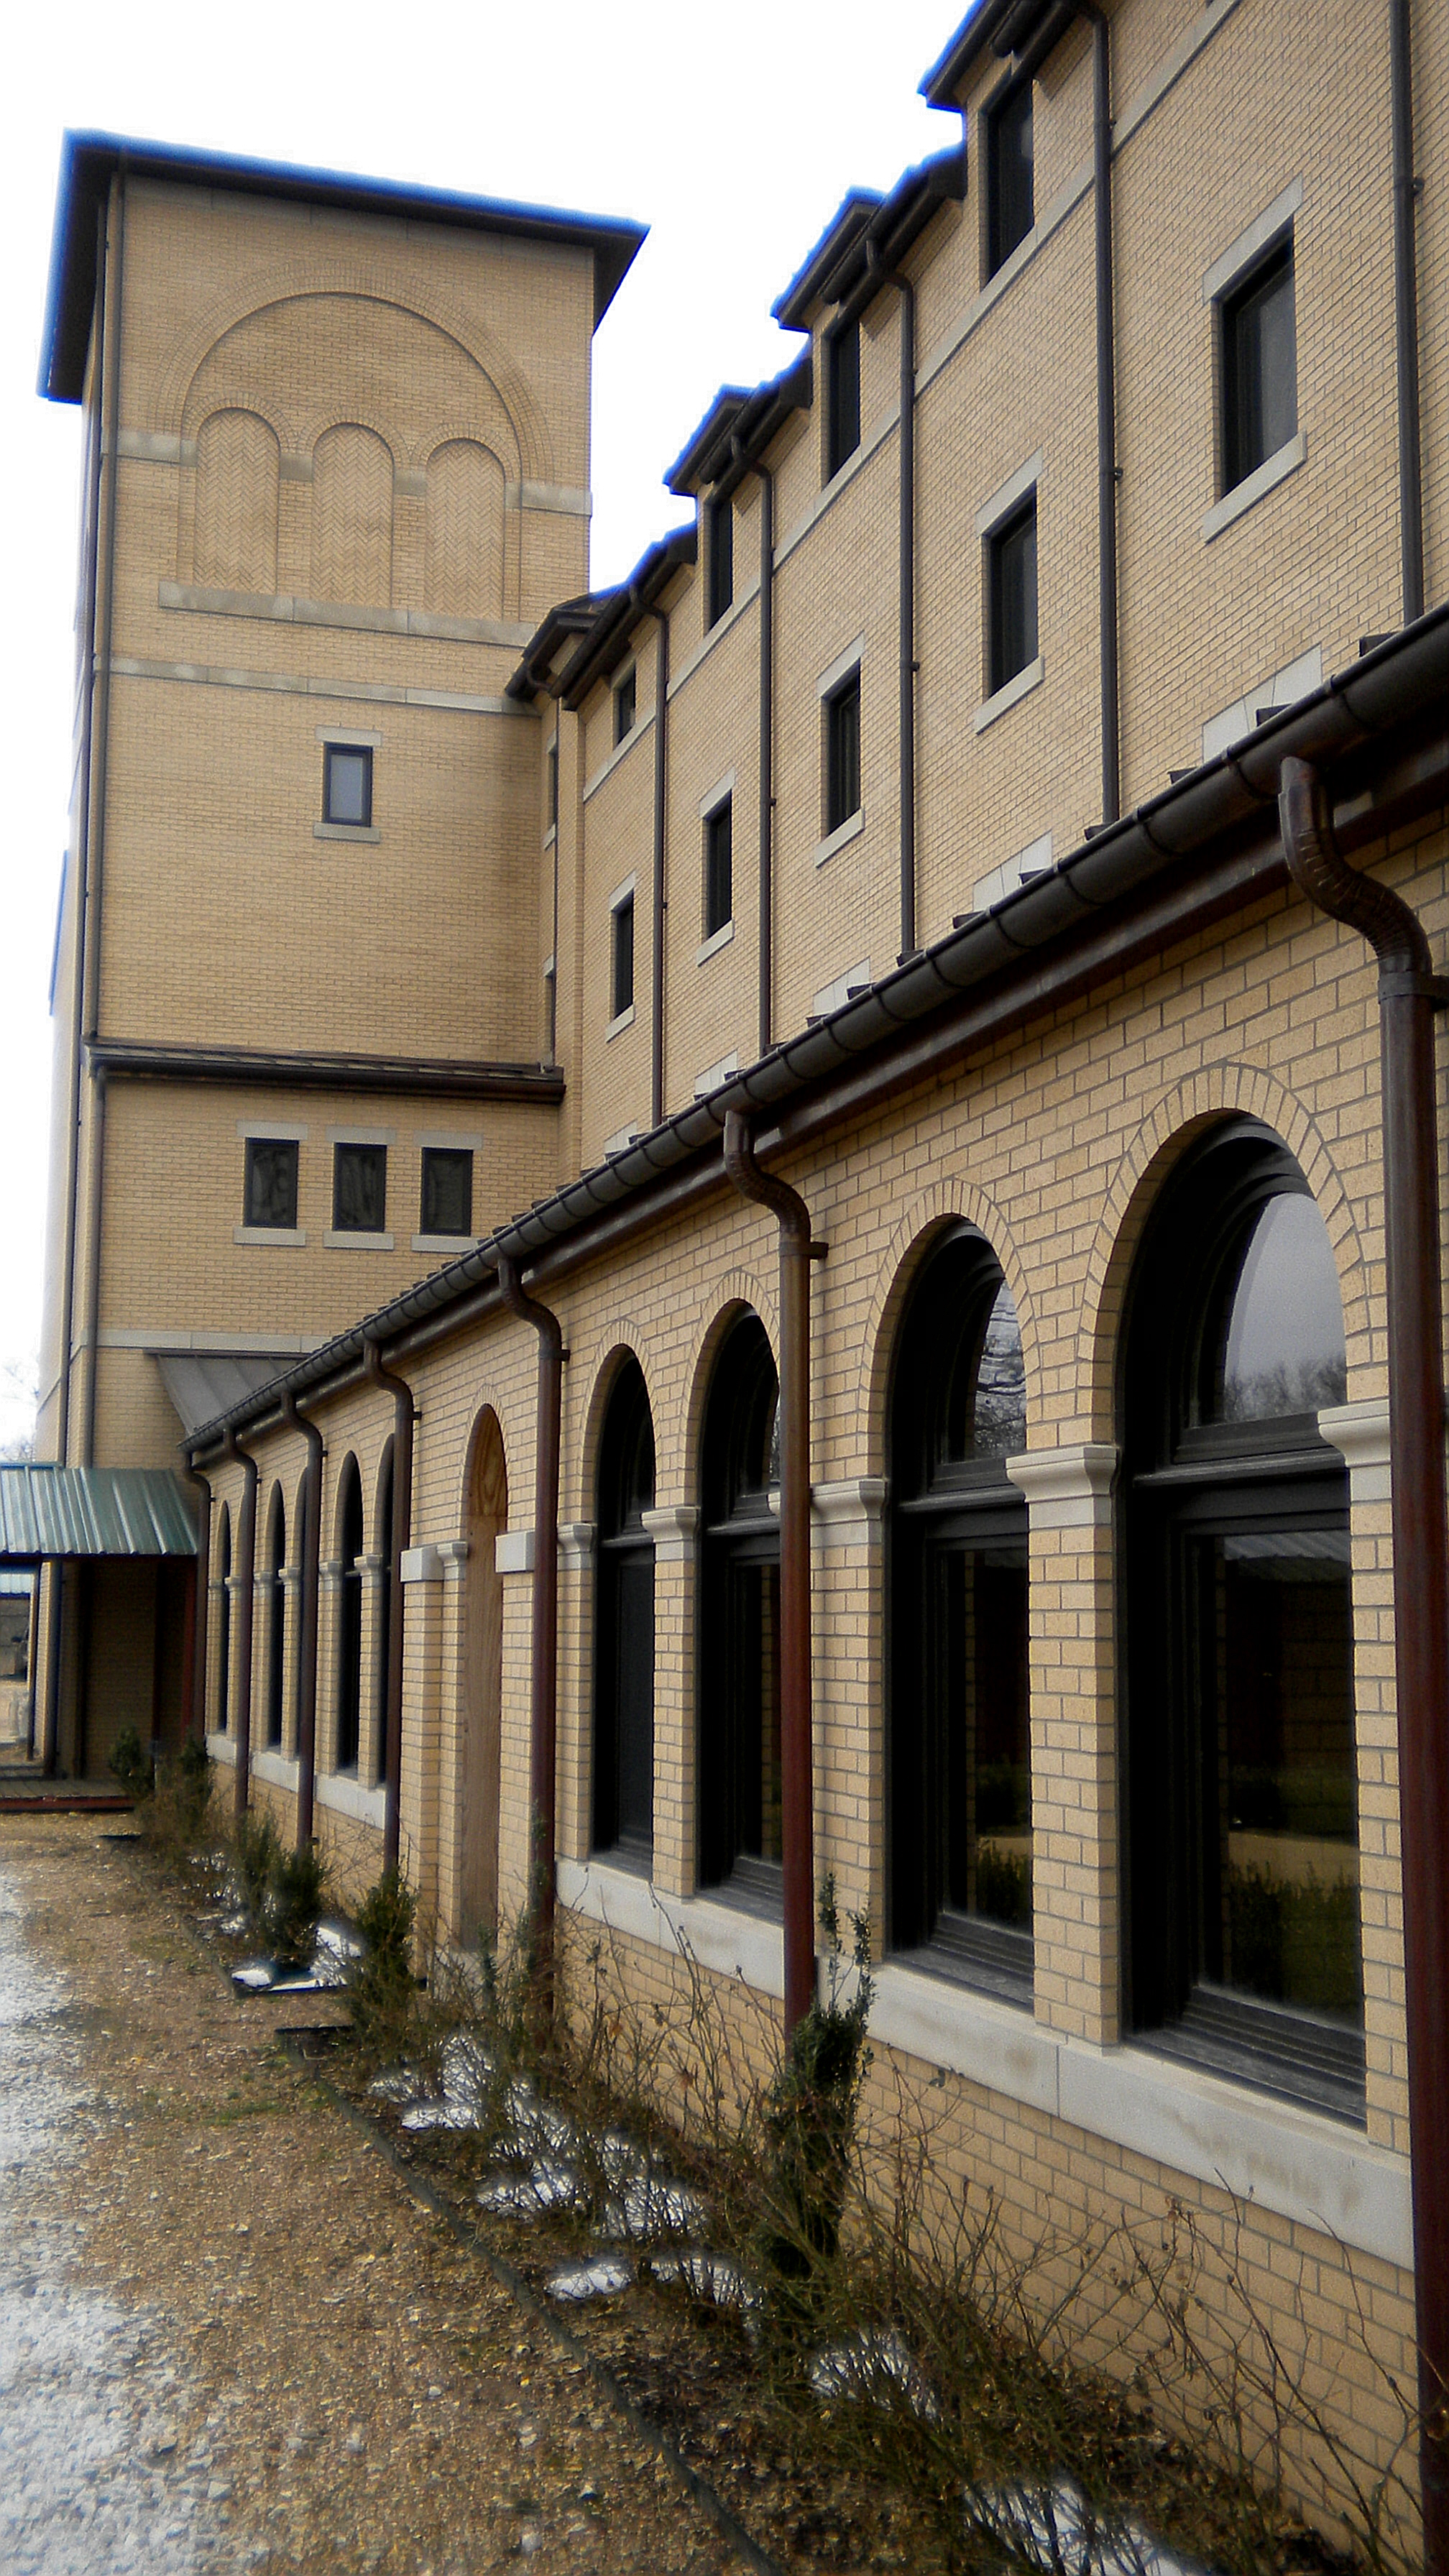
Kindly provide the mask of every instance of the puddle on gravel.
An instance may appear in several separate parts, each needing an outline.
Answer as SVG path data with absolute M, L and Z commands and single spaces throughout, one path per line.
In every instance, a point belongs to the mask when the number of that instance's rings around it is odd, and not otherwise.
M 204 2487 L 189 2477 L 170 2416 L 175 2379 L 152 2318 L 82 2286 L 74 2276 L 78 2232 L 35 2207 L 37 2185 L 48 2189 L 79 2143 L 93 2134 L 94 2110 L 79 2075 L 75 2033 L 96 2017 L 69 2004 L 64 1978 L 29 1948 L 15 1882 L 0 1870 L 0 2566 L 15 2576 L 189 2576 L 227 2564 L 225 2539 L 203 2508 Z

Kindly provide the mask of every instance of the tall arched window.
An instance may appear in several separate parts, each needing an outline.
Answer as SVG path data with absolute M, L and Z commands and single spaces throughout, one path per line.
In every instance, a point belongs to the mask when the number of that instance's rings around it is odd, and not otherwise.
M 655 1500 L 655 1449 L 648 1394 L 638 1361 L 630 1355 L 623 1363 L 610 1395 L 601 1439 L 598 1471 L 593 1846 L 648 1870 L 653 1860 L 654 1545 L 642 1519 Z
M 355 1458 L 349 1455 L 343 1466 L 338 1507 L 339 1558 L 341 1563 L 338 1612 L 336 1771 L 356 1771 L 359 1755 L 362 1665 L 362 1565 L 364 1529 L 360 1478 Z
M 379 1613 L 376 1625 L 377 1640 L 374 1691 L 376 1761 L 375 1785 L 384 1785 L 388 1775 L 388 1704 L 392 1619 L 393 1491 L 393 1441 L 385 1442 L 379 1474 L 377 1520 L 378 1552 L 381 1562 Z
M 230 1664 L 232 1601 L 230 1582 L 232 1564 L 231 1519 L 228 1505 L 223 1505 L 220 1520 L 218 1551 L 217 1729 L 224 1734 L 229 1727 Z
M 285 1588 L 283 1577 L 286 1553 L 285 1507 L 280 1483 L 273 1486 L 268 1517 L 266 1552 L 267 1635 L 266 1657 L 265 1742 L 269 1748 L 280 1747 L 283 1737 L 285 1654 Z
M 1028 2004 L 1032 1993 L 1031 1793 L 1027 1650 L 1027 1528 L 1024 1496 L 1007 1479 L 1003 1461 L 1025 1447 L 1024 1368 L 1015 1308 L 998 1262 L 981 1233 L 963 1223 L 937 1242 L 915 1284 L 899 1328 L 890 1411 L 891 1575 L 890 1816 L 890 1936 L 893 1947 L 918 1953 L 920 1962 Z
M 778 1907 L 781 1901 L 781 1758 L 779 1520 L 770 1499 L 779 1478 L 776 1367 L 760 1318 L 748 1311 L 730 1328 L 717 1362 L 705 1412 L 701 1479 L 703 1514 L 700 1641 L 699 1842 L 701 1882 L 722 1885 L 746 1901 Z
M 1127 1583 L 1126 1783 L 1130 1875 L 1129 2013 L 1138 2033 L 1171 2052 L 1350 2116 L 1361 2116 L 1363 2061 L 1347 1467 L 1319 1432 L 1317 1410 L 1345 1400 L 1345 1350 L 1338 1282 L 1325 1226 L 1296 1162 L 1267 1130 L 1238 1121 L 1190 1152 L 1164 1191 L 1140 1251 L 1129 1296 L 1122 1364 Z

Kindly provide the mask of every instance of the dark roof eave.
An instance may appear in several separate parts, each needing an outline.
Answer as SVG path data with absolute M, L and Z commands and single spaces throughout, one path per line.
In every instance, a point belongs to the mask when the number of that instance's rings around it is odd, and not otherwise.
M 603 610 L 616 595 L 612 589 L 558 603 L 548 611 L 528 644 L 522 661 L 505 685 L 504 695 L 521 703 L 530 703 L 542 692 L 554 693 L 552 668 L 565 644 L 589 633 Z
M 712 484 L 720 498 L 726 498 L 768 448 L 794 412 L 808 408 L 813 398 L 813 353 L 808 348 L 779 375 L 754 390 L 722 421 L 712 445 L 704 443 L 703 426 L 691 445 L 695 453 L 690 483 L 671 486 L 683 497 Z
M 1079 14 L 1070 0 L 980 0 L 917 87 L 932 107 L 960 111 L 960 93 L 979 61 L 989 53 L 999 60 L 1014 59 L 1020 69 L 1041 62 Z
M 798 270 L 771 307 L 771 316 L 786 328 L 808 328 L 808 313 L 821 292 L 821 281 L 839 262 L 867 226 L 883 201 L 878 191 L 854 190 L 848 194 Z
M 181 1445 L 189 1460 L 217 1447 L 225 1432 L 278 1414 L 284 1390 L 313 1396 L 361 1371 L 368 1340 L 384 1346 L 490 1287 L 504 1253 L 523 1264 L 717 1146 L 727 1110 L 779 1120 L 806 1092 L 819 1092 L 947 1004 L 1014 971 L 1032 978 L 1042 951 L 1076 926 L 1089 930 L 1106 909 L 1275 804 L 1280 763 L 1289 754 L 1327 764 L 1443 705 L 1449 692 L 1449 605 L 1441 606 L 1128 815 L 862 993 L 642 1137 L 605 1165 L 581 1175 L 458 1261 L 426 1279 L 193 1434 Z M 1435 793 L 1441 797 L 1449 753 L 1449 739 L 1436 746 Z
M 697 537 L 694 525 L 673 532 L 649 548 L 626 583 L 621 585 L 557 680 L 556 692 L 564 706 L 575 713 L 591 687 L 624 659 L 628 651 L 630 631 L 637 616 L 650 610 L 679 569 L 696 561 Z
M 701 463 L 728 434 L 751 398 L 751 388 L 736 386 L 722 386 L 683 449 L 666 471 L 663 478 L 666 488 L 677 497 L 690 498 L 710 477 L 701 469 Z
M 48 400 L 80 401 L 91 328 L 97 261 L 97 210 L 108 198 L 112 176 L 123 167 L 131 175 L 191 186 L 335 207 L 340 211 L 386 216 L 575 247 L 592 253 L 594 264 L 594 328 L 598 326 L 646 236 L 646 228 L 626 219 L 588 215 L 397 182 L 218 153 L 98 132 L 67 131 L 62 144 L 38 390 Z
M 861 311 L 889 284 L 891 276 L 943 205 L 964 200 L 967 182 L 967 154 L 964 142 L 908 171 L 824 282 L 822 298 L 833 305 Z

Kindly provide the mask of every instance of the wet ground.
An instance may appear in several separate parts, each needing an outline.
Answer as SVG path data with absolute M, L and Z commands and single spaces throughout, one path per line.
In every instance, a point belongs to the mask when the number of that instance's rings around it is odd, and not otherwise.
M 99 1819 L 0 1815 L 0 2564 L 10 2576 L 185 2576 L 217 2569 L 470 2576 L 524 2562 L 587 2576 L 735 2576 L 739 2562 L 655 2455 L 601 2401 L 595 2385 L 424 2210 L 275 2044 L 281 2004 L 239 2001 Z M 292 2020 L 318 2019 L 316 1999 L 297 1999 Z

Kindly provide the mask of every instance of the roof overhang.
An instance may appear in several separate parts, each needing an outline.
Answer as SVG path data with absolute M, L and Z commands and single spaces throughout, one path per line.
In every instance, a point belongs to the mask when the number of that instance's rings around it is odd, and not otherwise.
M 979 0 L 918 86 L 929 105 L 947 110 L 960 108 L 962 91 L 980 61 L 988 54 L 997 60 L 1041 61 L 1078 14 L 1073 0 Z
M 601 321 L 646 235 L 646 228 L 626 219 L 595 216 L 101 133 L 66 132 L 62 145 L 39 383 L 43 397 L 73 403 L 81 398 L 92 320 L 98 261 L 98 218 L 117 173 L 180 186 L 321 206 L 343 212 L 468 230 L 589 252 L 594 268 L 594 327 Z
M 197 1541 L 193 1507 L 178 1476 L 166 1469 L 70 1467 L 53 1464 L 0 1464 L 0 1565 L 35 1565 L 48 1559 L 151 1558 L 194 1555 Z

